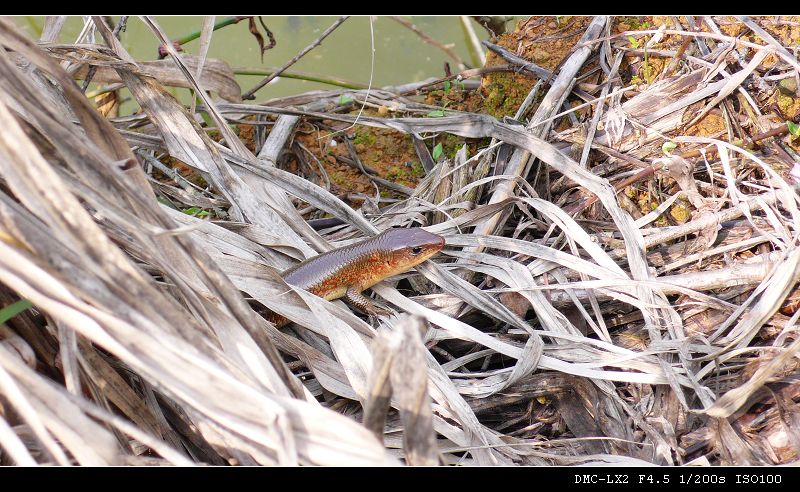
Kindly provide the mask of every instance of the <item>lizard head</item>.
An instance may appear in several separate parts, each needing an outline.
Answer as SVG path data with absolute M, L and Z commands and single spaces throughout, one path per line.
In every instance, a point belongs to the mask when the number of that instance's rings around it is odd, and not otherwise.
M 405 272 L 431 257 L 442 249 L 445 244 L 444 238 L 420 228 L 397 228 L 387 230 L 382 233 L 381 244 L 389 254 L 388 261 L 391 265 L 394 274 Z

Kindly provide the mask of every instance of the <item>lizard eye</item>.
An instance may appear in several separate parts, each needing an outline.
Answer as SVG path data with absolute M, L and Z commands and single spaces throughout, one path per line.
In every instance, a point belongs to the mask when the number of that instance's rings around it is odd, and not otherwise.
M 418 246 L 416 247 L 411 248 L 411 254 L 414 256 L 416 256 L 420 254 L 423 250 L 423 248 Z

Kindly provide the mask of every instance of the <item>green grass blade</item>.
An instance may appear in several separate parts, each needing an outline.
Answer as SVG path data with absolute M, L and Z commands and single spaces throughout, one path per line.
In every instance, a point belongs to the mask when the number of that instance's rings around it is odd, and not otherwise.
M 34 306 L 32 304 L 29 300 L 22 299 L 10 305 L 0 309 L 0 325 L 22 312 Z

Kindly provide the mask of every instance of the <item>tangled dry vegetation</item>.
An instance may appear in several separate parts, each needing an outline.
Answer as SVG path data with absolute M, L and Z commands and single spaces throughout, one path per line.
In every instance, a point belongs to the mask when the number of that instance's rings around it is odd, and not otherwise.
M 547 19 L 531 18 L 490 48 L 508 63 L 505 72 L 530 81 L 528 95 L 505 117 L 433 107 L 417 95 L 443 89 L 443 80 L 380 89 L 319 91 L 259 104 L 241 102 L 241 92 L 223 62 L 178 54 L 153 20 L 142 17 L 169 52 L 160 62 L 133 61 L 101 17 L 92 19 L 98 44 L 54 45 L 60 20 L 50 17 L 39 43 L 25 37 L 8 19 L 0 21 L 0 307 L 0 458 L 4 464 L 495 464 L 771 464 L 796 462 L 800 441 L 796 288 L 800 267 L 798 196 L 790 177 L 796 158 L 793 128 L 798 76 L 796 49 L 777 30 L 798 30 L 796 19 L 671 18 L 645 26 L 597 16 L 556 25 L 565 54 L 547 70 L 524 56 Z M 450 134 L 470 143 L 434 162 L 423 139 L 416 146 L 428 173 L 415 187 L 394 187 L 402 199 L 366 201 L 358 211 L 315 182 L 283 169 L 281 154 L 293 144 L 298 123 L 332 129 L 376 127 L 421 139 Z M 370 319 L 286 285 L 277 274 L 297 261 L 390 227 L 424 226 L 448 240 L 444 253 L 407 274 L 375 286 L 376 300 L 398 314 Z M 97 82 L 127 89 L 143 111 L 123 117 L 103 117 L 74 81 L 91 75 Z M 163 84 L 191 87 L 202 102 L 185 108 L 168 93 Z M 263 317 L 269 309 L 295 321 L 279 331 Z M 462 90 L 478 95 L 499 68 Z M 253 137 L 247 146 L 240 137 L 246 127 Z

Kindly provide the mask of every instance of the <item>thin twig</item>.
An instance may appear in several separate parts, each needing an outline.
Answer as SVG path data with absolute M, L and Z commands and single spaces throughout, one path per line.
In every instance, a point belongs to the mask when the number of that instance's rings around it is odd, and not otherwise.
M 464 62 L 450 47 L 439 42 L 429 36 L 421 30 L 414 24 L 409 21 L 398 16 L 390 16 L 390 19 L 394 20 L 415 33 L 425 42 L 445 52 L 457 64 L 458 70 L 462 71 L 469 67 Z
M 289 79 L 306 80 L 306 81 L 315 82 L 356 90 L 365 89 L 367 85 L 357 82 L 348 80 L 338 77 L 299 71 L 296 70 L 292 71 L 287 69 L 281 73 L 281 77 Z M 279 69 L 249 68 L 244 67 L 232 69 L 235 75 L 249 75 L 270 76 L 276 73 Z
M 85 93 L 89 86 L 96 72 L 98 67 L 92 64 L 89 68 L 81 87 L 81 91 Z M 118 39 L 120 39 L 120 33 L 124 31 L 126 28 L 128 16 L 121 16 L 120 20 L 114 28 L 112 34 Z
M 242 100 L 250 100 L 255 99 L 254 94 L 263 87 L 278 76 L 285 70 L 299 60 L 314 48 L 320 45 L 322 41 L 345 21 L 350 17 L 348 16 L 342 16 L 327 29 L 313 42 L 305 48 L 288 62 L 263 80 L 242 96 Z

